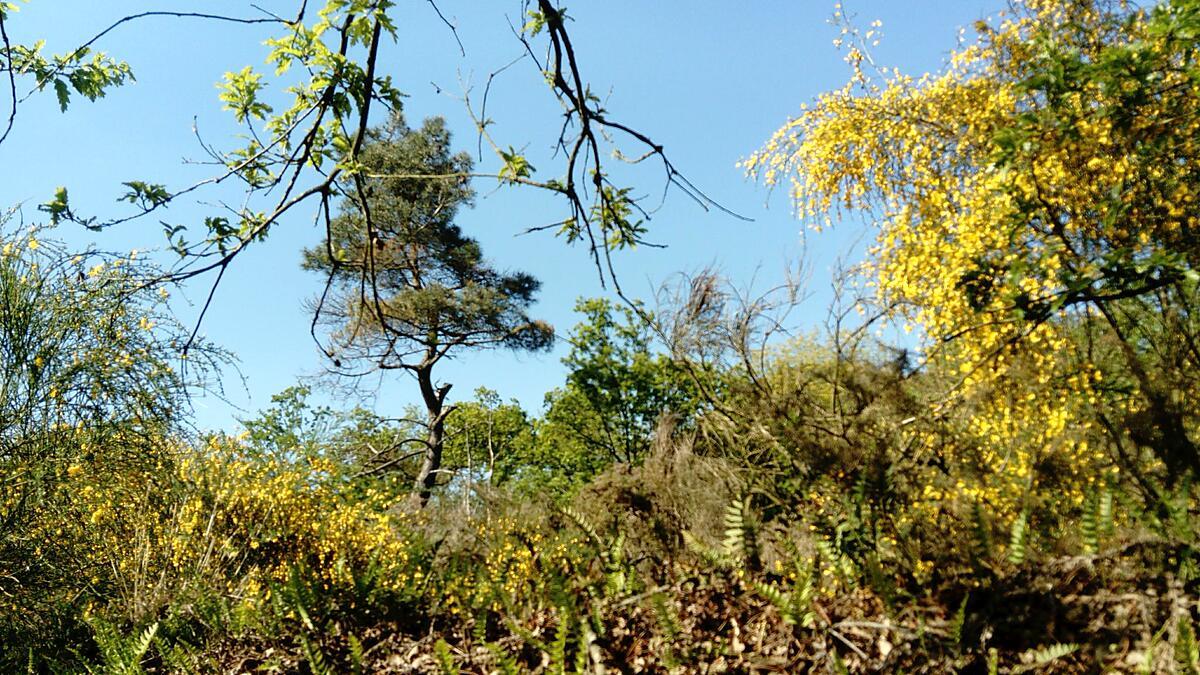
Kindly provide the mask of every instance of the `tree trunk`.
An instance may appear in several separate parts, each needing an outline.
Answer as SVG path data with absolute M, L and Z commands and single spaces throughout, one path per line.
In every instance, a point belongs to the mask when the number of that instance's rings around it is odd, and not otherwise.
M 447 411 L 444 405 L 445 398 L 451 388 L 449 384 L 434 388 L 431 364 L 417 369 L 416 374 L 418 382 L 426 408 L 427 418 L 427 433 L 425 441 L 425 449 L 421 465 L 414 480 L 413 489 L 413 502 L 418 507 L 423 507 L 427 504 L 436 481 L 437 473 L 440 468 L 445 437 L 445 419 Z

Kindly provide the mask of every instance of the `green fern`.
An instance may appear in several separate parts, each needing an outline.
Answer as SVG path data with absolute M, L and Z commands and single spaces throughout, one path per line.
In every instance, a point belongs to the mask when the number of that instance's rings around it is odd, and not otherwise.
M 504 675 L 519 675 L 521 670 L 517 662 L 502 646 L 495 643 L 490 642 L 486 644 L 487 649 L 491 652 L 496 660 L 496 664 L 500 671 Z
M 579 634 L 579 639 L 575 662 L 575 673 L 583 675 L 595 667 L 594 672 L 603 672 L 603 668 L 598 659 L 593 663 L 593 650 L 597 639 L 597 635 L 592 626 L 582 622 Z
M 725 526 L 725 536 L 723 542 L 723 553 L 728 557 L 734 560 L 744 560 L 749 549 L 747 543 L 749 532 L 747 526 L 749 502 L 748 498 L 734 500 L 727 506 L 724 518 Z
M 442 675 L 459 675 L 460 671 L 456 665 L 448 643 L 443 639 L 439 638 L 434 644 L 434 656 Z
M 351 669 L 353 673 L 360 674 L 364 672 L 365 655 L 365 651 L 361 642 L 354 634 L 348 634 L 347 639 Z
M 571 521 L 582 531 L 597 550 L 605 571 L 605 588 L 611 596 L 628 591 L 630 570 L 625 559 L 624 550 L 626 535 L 624 531 L 618 531 L 611 541 L 606 541 L 599 533 L 597 528 L 582 514 L 567 504 L 560 508 L 561 513 Z
M 162 661 L 162 672 L 179 673 L 189 675 L 197 672 L 197 665 L 202 659 L 200 655 L 200 649 L 175 635 L 169 644 L 156 634 L 154 641 L 154 647 Z
M 1022 565 L 1026 559 L 1027 553 L 1027 545 L 1028 511 L 1022 511 L 1013 522 L 1011 529 L 1008 554 L 1007 556 L 1009 562 L 1015 565 Z
M 682 534 L 686 547 L 699 556 L 707 563 L 711 566 L 721 569 L 726 569 L 735 566 L 736 561 L 730 558 L 721 550 L 716 550 L 707 546 L 697 538 L 689 530 L 684 530 Z
M 748 497 L 734 500 L 725 508 L 724 521 L 725 527 L 723 539 L 719 548 L 715 549 L 704 544 L 689 531 L 685 530 L 683 534 L 685 545 L 712 566 L 722 569 L 728 569 L 745 564 L 756 548 L 752 529 L 748 526 L 750 502 Z
M 673 609 L 669 606 L 667 598 L 665 594 L 661 592 L 657 592 L 650 596 L 651 605 L 658 623 L 669 642 L 674 642 L 680 634 L 682 630 L 677 617 Z
M 1114 478 L 1110 475 L 1105 482 L 1104 486 L 1101 490 L 1099 496 L 1097 512 L 1098 520 L 1098 533 L 1103 536 L 1112 536 L 1115 530 L 1114 507 Z
M 1043 670 L 1047 666 L 1079 650 L 1079 645 L 1074 643 L 1058 643 L 1043 648 L 1027 650 L 1021 654 L 1020 658 L 1022 665 L 1015 668 L 1012 672 L 1019 673 Z
M 989 648 L 987 658 L 987 671 L 988 675 L 998 675 L 999 667 L 999 656 L 997 648 Z
M 315 644 L 310 641 L 307 635 L 301 632 L 298 636 L 305 659 L 313 675 L 334 675 L 334 671 L 330 666 L 324 653 L 320 646 Z
M 1181 616 L 1178 621 L 1174 653 L 1177 672 L 1187 675 L 1200 675 L 1200 646 L 1197 641 L 1195 630 L 1189 617 Z
M 605 582 L 609 595 L 615 595 L 625 592 L 628 588 L 630 571 L 626 563 L 624 552 L 626 536 L 624 531 L 619 531 L 602 555 L 606 573 Z
M 666 595 L 660 591 L 650 595 L 650 603 L 659 627 L 664 637 L 663 646 L 661 657 L 663 665 L 669 669 L 679 665 L 673 645 L 677 643 L 683 631 L 677 616 Z
M 1080 531 L 1083 542 L 1083 550 L 1085 554 L 1092 555 L 1099 553 L 1104 538 L 1112 535 L 1114 531 L 1113 504 L 1114 500 L 1113 489 L 1113 481 L 1110 476 L 1090 494 L 1084 504 L 1080 525 Z
M 1083 553 L 1087 555 L 1093 555 L 1099 552 L 1100 544 L 1099 505 L 1099 494 L 1092 492 L 1084 502 L 1080 523 L 1080 534 L 1083 544 Z
M 815 622 L 815 613 L 812 608 L 812 601 L 815 594 L 814 571 L 812 566 L 805 566 L 798 561 L 795 565 L 796 578 L 790 591 L 785 591 L 772 583 L 753 582 L 752 587 L 779 611 L 784 622 L 790 625 L 798 624 L 804 627 L 812 627 Z
M 786 593 L 772 584 L 754 581 L 753 586 L 760 595 L 767 600 L 779 611 L 781 618 L 786 624 L 793 625 L 799 624 L 805 627 L 811 627 L 815 620 L 815 615 L 811 610 L 810 597 L 806 598 L 803 593 Z
M 845 583 L 850 583 L 858 579 L 858 569 L 852 560 L 842 552 L 836 543 L 825 538 L 817 538 L 813 543 L 819 554 L 821 561 L 829 566 L 839 577 Z
M 949 628 L 951 640 L 957 650 L 962 646 L 963 636 L 963 630 L 967 614 L 967 608 L 970 596 L 967 593 L 963 598 L 951 621 Z
M 797 622 L 791 612 L 791 600 L 789 596 L 772 584 L 755 581 L 752 585 L 758 593 L 776 607 L 785 623 L 793 624 Z
M 556 628 L 554 640 L 549 643 L 549 648 L 547 652 L 549 659 L 549 672 L 555 675 L 566 675 L 566 649 L 572 630 L 572 615 L 567 607 L 563 607 L 560 611 L 560 620 Z
M 93 637 L 101 654 L 103 665 L 101 672 L 107 675 L 140 675 L 144 672 L 141 663 L 153 643 L 158 627 L 157 623 L 152 624 L 135 636 L 125 637 L 118 632 L 115 627 L 99 619 L 92 619 L 89 623 L 93 630 Z M 95 672 L 89 667 L 89 672 Z
M 991 529 L 980 503 L 977 501 L 972 504 L 972 531 L 971 552 L 977 564 L 981 564 L 990 561 L 992 557 Z
M 482 607 L 475 610 L 472 617 L 472 636 L 476 642 L 481 643 L 486 642 L 486 638 L 488 623 L 488 613 L 487 609 Z
M 597 548 L 603 551 L 605 547 L 603 540 L 598 533 L 597 530 L 585 516 L 569 505 L 563 505 L 560 510 L 563 515 L 573 522 L 588 538 Z
M 1155 662 L 1155 657 L 1158 647 L 1170 626 L 1169 620 L 1152 636 L 1145 650 L 1140 672 L 1146 675 L 1153 675 Z
M 587 673 L 590 659 L 589 654 L 592 642 L 595 640 L 595 635 L 589 628 L 579 632 L 577 648 L 575 654 L 574 672 L 580 674 Z M 667 648 L 668 653 L 670 648 Z

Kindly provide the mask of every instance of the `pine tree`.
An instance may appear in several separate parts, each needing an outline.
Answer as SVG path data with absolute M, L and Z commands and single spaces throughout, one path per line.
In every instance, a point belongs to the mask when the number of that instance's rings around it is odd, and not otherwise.
M 471 205 L 474 192 L 468 183 L 473 164 L 469 154 L 450 152 L 451 137 L 442 118 L 428 118 L 419 129 L 410 128 L 398 112 L 387 125 L 369 132 L 359 158 L 366 169 L 357 182 L 341 186 L 346 198 L 322 246 L 304 251 L 304 268 L 327 273 L 328 285 L 314 309 L 320 324 L 329 328 L 327 352 L 338 375 L 355 377 L 386 370 L 404 370 L 416 379 L 426 412 L 424 439 L 410 439 L 420 447 L 421 462 L 412 486 L 417 500 L 423 506 L 435 485 L 445 440 L 445 421 L 454 409 L 445 402 L 451 385 L 435 380 L 434 366 L 449 355 L 468 349 L 497 348 L 527 351 L 547 349 L 553 342 L 552 328 L 526 314 L 541 284 L 528 273 L 499 271 L 484 259 L 479 242 L 465 235 L 454 220 L 461 207 Z M 395 466 L 403 455 L 397 455 L 380 466 Z

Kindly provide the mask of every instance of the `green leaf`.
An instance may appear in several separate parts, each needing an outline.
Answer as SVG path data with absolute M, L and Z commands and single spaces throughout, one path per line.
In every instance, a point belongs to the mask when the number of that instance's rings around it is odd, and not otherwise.
M 67 82 L 61 79 L 54 79 L 54 87 L 60 108 L 61 112 L 66 112 L 70 101 L 70 91 Z
M 66 187 L 58 187 L 55 192 L 53 199 L 38 206 L 38 210 L 49 214 L 52 224 L 57 224 L 63 220 L 70 218 L 70 210 L 68 196 L 68 191 Z
M 527 14 L 529 18 L 522 28 L 522 32 L 527 34 L 532 37 L 538 35 L 544 28 L 546 24 L 546 17 L 540 10 L 529 10 Z

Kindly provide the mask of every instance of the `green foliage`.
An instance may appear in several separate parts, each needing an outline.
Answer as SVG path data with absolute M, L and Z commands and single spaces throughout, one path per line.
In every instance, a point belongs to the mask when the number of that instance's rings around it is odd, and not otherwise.
M 1024 563 L 1026 559 L 1028 548 L 1028 515 L 1027 511 L 1022 511 L 1020 515 L 1012 522 L 1007 557 L 1009 562 L 1015 565 L 1020 565 Z
M 516 401 L 503 402 L 495 391 L 480 387 L 475 392 L 474 400 L 458 403 L 454 413 L 447 421 L 447 436 L 444 463 L 446 468 L 458 472 L 461 477 L 470 474 L 472 481 L 502 484 L 515 479 L 525 471 L 534 452 L 535 434 L 534 421 Z
M 734 500 L 727 508 L 725 518 L 725 528 L 724 548 L 727 554 L 743 558 L 749 550 L 753 550 L 754 545 L 752 532 L 748 525 L 749 502 L 748 498 Z
M 980 502 L 974 501 L 971 508 L 971 521 L 972 529 L 971 552 L 976 565 L 984 565 L 992 560 L 992 551 L 991 528 Z
M 291 463 L 302 459 L 321 456 L 331 448 L 338 420 L 333 411 L 326 407 L 312 407 L 307 403 L 312 391 L 308 386 L 292 386 L 273 396 L 271 407 L 260 412 L 257 418 L 241 421 L 247 435 L 247 441 L 257 450 L 267 456 Z
M 967 616 L 967 608 L 970 597 L 969 594 L 964 596 L 950 623 L 950 637 L 953 644 L 957 646 L 961 647 L 963 643 L 963 630 Z
M 434 644 L 434 654 L 442 675 L 459 675 L 460 671 L 455 663 L 448 644 L 444 639 L 439 638 Z
M 1083 544 L 1083 553 L 1093 555 L 1100 552 L 1104 539 L 1112 535 L 1114 527 L 1113 514 L 1113 489 L 1110 481 L 1106 481 L 1097 485 L 1096 489 L 1087 496 L 1080 519 L 1080 533 Z
M 164 185 L 152 184 L 141 181 L 130 181 L 123 184 L 131 190 L 120 198 L 120 201 L 125 201 L 137 205 L 145 210 L 150 210 L 169 202 L 172 197 Z
M 637 464 L 648 453 L 654 441 L 657 426 L 663 418 L 674 418 L 678 427 L 689 427 L 701 405 L 698 395 L 679 365 L 655 349 L 655 339 L 651 324 L 631 308 L 617 306 L 605 299 L 590 299 L 577 302 L 575 310 L 584 316 L 566 339 L 571 347 L 563 362 L 569 368 L 566 385 L 547 394 L 545 411 L 536 428 L 536 440 L 528 455 L 519 459 L 525 465 L 522 472 L 509 471 L 537 490 L 549 486 L 555 491 L 570 492 L 573 484 L 585 481 L 613 463 Z
M 7 71 L 13 77 L 28 77 L 33 80 L 33 88 L 40 91 L 50 86 L 54 91 L 61 111 L 65 112 L 69 106 L 73 94 L 82 96 L 92 101 L 102 97 L 110 90 L 134 79 L 129 64 L 114 59 L 102 52 L 94 52 L 88 47 L 84 46 L 65 54 L 48 56 L 42 52 L 46 41 L 40 40 L 30 45 L 13 44 L 8 50 L 6 62 L 0 72 Z
M 1026 651 L 1020 657 L 1022 664 L 1014 669 L 1014 672 L 1029 672 L 1042 671 L 1048 666 L 1066 657 L 1079 650 L 1079 644 L 1058 643 L 1044 647 Z
M 265 85 L 262 81 L 262 74 L 253 72 L 252 66 L 247 66 L 237 73 L 227 72 L 224 77 L 224 82 L 219 85 L 221 92 L 218 98 L 225 104 L 224 109 L 233 112 L 236 121 L 240 123 L 246 122 L 248 118 L 256 118 L 264 121 L 273 110 L 271 106 L 259 100 L 259 95 Z
M 519 675 L 520 671 L 520 667 L 516 660 L 508 652 L 503 646 L 492 643 L 485 645 L 495 658 L 495 664 L 503 675 Z
M 328 274 L 338 292 L 317 308 L 319 316 L 333 325 L 334 356 L 389 368 L 434 359 L 451 349 L 493 347 L 536 350 L 547 347 L 553 332 L 525 315 L 540 284 L 526 273 L 502 273 L 487 263 L 477 242 L 466 236 L 453 221 L 459 209 L 470 204 L 474 194 L 467 181 L 472 162 L 466 153 L 450 154 L 450 134 L 441 118 L 430 118 L 418 129 L 410 129 L 397 111 L 388 125 L 371 131 L 359 159 L 370 174 L 365 180 L 364 193 L 370 196 L 370 221 L 357 211 L 351 199 L 331 227 L 330 237 L 320 246 L 304 251 L 304 267 Z M 330 251 L 345 251 L 344 257 L 330 257 Z M 404 341 L 392 348 L 386 346 L 398 338 Z
M 1188 675 L 1194 675 L 1200 672 L 1200 644 L 1198 644 L 1194 626 L 1189 616 L 1180 616 L 1177 622 L 1177 632 L 1174 652 L 1174 656 L 1177 672 Z
M 142 662 L 148 653 L 159 627 L 157 623 L 151 624 L 141 631 L 132 635 L 124 636 L 117 631 L 116 627 L 98 618 L 93 618 L 90 622 L 94 632 L 93 637 L 99 649 L 102 660 L 102 665 L 99 670 L 93 670 L 89 665 L 88 672 L 97 672 L 106 675 L 141 675 L 145 673 Z
M 785 623 L 791 625 L 799 625 L 805 628 L 814 627 L 816 615 L 812 608 L 812 604 L 816 590 L 812 570 L 797 564 L 796 570 L 797 576 L 790 591 L 783 591 L 778 586 L 765 582 L 754 582 L 754 589 L 774 606 Z
M 326 274 L 326 290 L 315 304 L 315 322 L 328 326 L 326 353 L 338 374 L 359 377 L 367 371 L 405 370 L 415 377 L 425 412 L 422 460 L 414 478 L 414 493 L 421 502 L 427 501 L 442 468 L 447 418 L 455 410 L 444 405 L 450 386 L 435 382 L 433 367 L 449 354 L 471 349 L 499 348 L 534 351 L 550 348 L 554 330 L 526 314 L 541 284 L 528 274 L 499 271 L 485 260 L 478 242 L 466 236 L 454 221 L 459 209 L 470 204 L 474 193 L 468 184 L 473 162 L 467 153 L 451 154 L 449 133 L 442 118 L 428 118 L 418 130 L 410 128 L 397 108 L 386 127 L 371 130 L 357 158 L 365 175 L 349 176 L 341 214 L 330 223 L 324 244 L 304 251 L 304 268 Z

